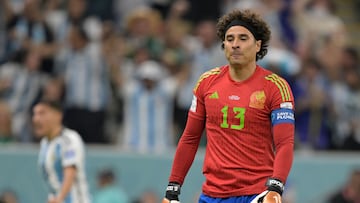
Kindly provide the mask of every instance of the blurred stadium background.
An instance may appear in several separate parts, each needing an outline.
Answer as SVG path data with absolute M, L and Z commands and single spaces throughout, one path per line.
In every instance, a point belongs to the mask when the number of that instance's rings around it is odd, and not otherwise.
M 175 147 L 185 123 L 186 111 L 191 101 L 191 89 L 200 72 L 224 63 L 219 41 L 215 39 L 214 24 L 220 15 L 233 8 L 250 8 L 258 11 L 270 25 L 273 34 L 268 55 L 258 63 L 276 72 L 286 78 L 293 89 L 296 105 L 297 124 L 294 163 L 287 185 L 287 203 L 325 203 L 330 195 L 344 188 L 352 171 L 360 168 L 360 66 L 358 53 L 360 49 L 360 0 L 0 0 L 0 192 L 10 190 L 16 194 L 19 203 L 34 203 L 45 202 L 46 191 L 37 166 L 38 138 L 33 135 L 30 122 L 31 108 L 35 101 L 43 97 L 59 100 L 64 104 L 67 115 L 64 122 L 81 133 L 87 145 L 86 167 L 91 193 L 97 192 L 96 177 L 99 170 L 110 167 L 116 172 L 119 184 L 134 201 L 145 191 L 152 190 L 162 199 Z M 151 125 L 154 120 L 171 132 L 157 139 L 167 140 L 162 148 L 132 146 L 127 140 L 136 139 L 123 130 L 133 125 L 125 109 L 136 109 L 137 99 L 129 102 L 128 98 L 138 98 L 144 95 L 129 92 L 129 84 L 140 83 L 139 76 L 157 81 L 165 78 L 172 82 L 165 85 L 169 94 L 165 103 L 149 108 L 159 112 L 167 108 L 165 116 L 147 120 L 141 115 L 132 119 Z M 204 139 L 183 188 L 181 197 L 183 203 L 195 202 L 196 197 L 200 191 L 203 178 L 201 171 L 205 143 Z M 87 59 L 76 64 L 71 57 L 72 51 L 83 47 L 90 52 Z M 145 63 L 162 69 L 161 73 L 154 71 L 138 72 Z M 77 34 L 68 35 L 70 28 L 78 28 Z

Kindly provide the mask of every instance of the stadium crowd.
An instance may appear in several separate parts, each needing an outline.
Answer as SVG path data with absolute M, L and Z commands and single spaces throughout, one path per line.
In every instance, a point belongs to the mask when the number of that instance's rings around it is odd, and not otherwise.
M 188 109 L 191 104 L 192 89 L 201 73 L 214 67 L 224 65 L 226 61 L 216 34 L 215 24 L 218 17 L 223 13 L 235 8 L 249 8 L 261 13 L 271 27 L 272 37 L 268 55 L 258 64 L 272 70 L 287 79 L 293 90 L 296 104 L 296 149 L 325 150 L 360 150 L 360 71 L 357 47 L 352 46 L 344 22 L 336 13 L 336 5 L 330 0 L 206 0 L 169 0 L 165 1 L 147 0 L 109 1 L 63 0 L 0 0 L 0 142 L 38 142 L 31 130 L 31 110 L 34 103 L 41 98 L 61 101 L 65 112 L 64 121 L 65 125 L 80 132 L 87 144 L 117 145 L 125 149 L 141 152 L 161 152 L 174 148 L 184 127 Z

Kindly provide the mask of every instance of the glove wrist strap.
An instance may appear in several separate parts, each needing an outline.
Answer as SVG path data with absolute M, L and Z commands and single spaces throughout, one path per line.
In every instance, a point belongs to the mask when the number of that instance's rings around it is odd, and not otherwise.
M 179 200 L 178 196 L 180 195 L 181 188 L 180 184 L 172 182 L 170 182 L 167 187 L 166 190 L 166 192 L 165 197 L 169 200 L 177 200 L 177 201 Z
M 280 194 L 281 196 L 284 190 L 284 185 L 280 180 L 273 178 L 269 178 L 266 183 L 267 188 L 268 186 L 267 190 L 272 191 L 274 191 Z

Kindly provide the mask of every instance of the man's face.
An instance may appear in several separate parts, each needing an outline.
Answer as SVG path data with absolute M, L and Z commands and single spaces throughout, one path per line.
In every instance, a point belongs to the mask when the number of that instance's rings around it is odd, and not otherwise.
M 256 53 L 260 50 L 261 46 L 261 42 L 259 39 L 257 42 L 252 34 L 249 30 L 242 26 L 233 26 L 228 29 L 226 33 L 225 32 L 224 47 L 225 55 L 231 66 L 232 65 L 246 65 L 256 60 Z
M 32 117 L 34 131 L 37 136 L 42 137 L 51 134 L 56 126 L 61 124 L 61 117 L 62 119 L 61 113 L 46 105 L 47 104 L 41 104 L 41 103 L 36 105 L 33 109 L 33 119 Z

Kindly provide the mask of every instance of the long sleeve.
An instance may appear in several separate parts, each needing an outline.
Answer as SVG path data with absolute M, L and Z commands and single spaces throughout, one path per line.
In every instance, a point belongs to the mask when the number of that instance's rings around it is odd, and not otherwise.
M 187 122 L 186 126 L 179 142 L 175 155 L 171 172 L 169 179 L 170 182 L 176 182 L 182 185 L 187 174 L 192 164 L 196 154 L 204 127 L 205 120 L 200 120 L 192 116 L 189 116 Z

